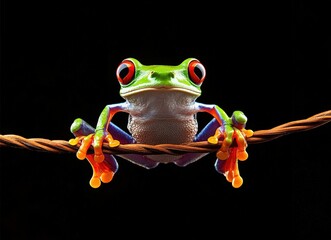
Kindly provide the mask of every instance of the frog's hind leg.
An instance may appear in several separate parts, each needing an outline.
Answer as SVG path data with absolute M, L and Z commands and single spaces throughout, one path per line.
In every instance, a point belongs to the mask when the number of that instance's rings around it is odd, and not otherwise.
M 117 171 L 118 169 L 118 164 L 114 156 L 110 154 L 105 154 L 105 156 L 104 161 L 100 162 L 100 163 L 95 161 L 94 159 L 94 155 L 93 153 L 85 155 L 92 168 L 93 172 L 93 173 L 92 177 L 90 181 L 90 185 L 94 188 L 98 188 L 101 184 L 101 182 L 106 183 L 110 182 Z M 74 136 L 77 137 L 82 137 L 87 136 L 90 134 L 94 133 L 95 129 L 83 120 L 79 118 L 72 123 L 72 124 L 70 129 Z
M 236 156 L 237 152 L 237 147 L 230 148 L 230 154 L 228 158 L 224 160 L 216 159 L 214 166 L 217 172 L 223 174 L 226 178 L 228 182 L 232 182 L 232 186 L 236 188 L 240 187 L 244 181 L 240 175 Z M 214 135 L 216 130 L 220 127 L 219 123 L 214 119 L 212 119 L 197 136 L 194 141 L 206 141 L 209 137 Z M 202 157 L 208 154 L 208 153 L 203 154 L 199 153 L 188 153 L 174 163 L 179 166 L 185 166 L 198 160 Z
M 194 140 L 194 142 L 202 141 L 206 141 L 210 136 L 214 135 L 215 132 L 220 125 L 217 121 L 216 119 L 212 119 L 201 131 L 196 137 Z M 183 167 L 196 161 L 207 155 L 209 153 L 186 153 L 179 159 L 174 162 L 176 165 L 181 166 Z
M 105 159 L 101 163 L 94 161 L 94 154 L 86 154 L 86 158 L 92 166 L 93 171 L 93 175 L 90 181 L 90 185 L 95 188 L 99 187 L 102 182 L 106 183 L 111 181 L 114 175 L 118 169 L 118 165 L 117 161 L 113 155 L 109 154 L 105 154 Z M 87 136 L 95 132 L 94 128 L 82 119 L 78 118 L 73 123 L 70 128 L 75 137 Z M 132 136 L 127 133 L 114 124 L 110 123 L 108 130 L 112 137 L 117 140 L 122 144 L 129 144 L 135 142 Z M 138 165 L 148 169 L 156 167 L 158 164 L 157 162 L 147 159 L 145 156 L 136 154 L 125 154 L 119 156 L 130 161 Z
M 215 166 L 216 171 L 224 175 L 227 181 L 232 183 L 232 186 L 236 188 L 240 187 L 243 183 L 243 180 L 240 174 L 238 166 L 237 155 L 237 149 L 238 148 L 234 147 L 230 149 L 230 153 L 228 159 L 224 160 L 217 159 L 214 166 Z

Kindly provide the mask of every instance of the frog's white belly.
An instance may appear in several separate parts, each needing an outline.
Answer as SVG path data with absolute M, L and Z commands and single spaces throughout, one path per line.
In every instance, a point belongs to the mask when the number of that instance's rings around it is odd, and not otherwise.
M 167 90 L 161 91 L 149 91 L 141 93 L 133 98 L 129 98 L 129 116 L 128 129 L 136 141 L 137 143 L 154 144 L 178 144 L 192 142 L 198 130 L 198 126 L 196 118 L 196 110 L 194 101 L 196 97 L 182 92 Z M 180 156 L 166 155 L 148 155 L 149 158 L 159 162 L 172 162 Z
M 135 139 L 137 143 L 156 144 L 161 144 L 165 143 L 174 144 L 179 144 L 183 143 L 192 142 L 197 132 L 197 124 L 196 120 L 192 117 L 185 119 L 173 119 L 169 118 L 145 120 L 131 118 L 131 121 L 129 123 L 129 129 L 132 135 Z

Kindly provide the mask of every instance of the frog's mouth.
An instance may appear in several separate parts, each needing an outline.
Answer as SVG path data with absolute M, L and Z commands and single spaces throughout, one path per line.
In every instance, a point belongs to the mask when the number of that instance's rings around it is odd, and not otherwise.
M 159 91 L 166 92 L 164 91 L 178 92 L 182 92 L 197 97 L 201 95 L 201 91 L 190 89 L 183 88 L 169 87 L 150 87 L 148 88 L 138 89 L 129 91 L 127 92 L 121 91 L 120 94 L 123 97 L 125 97 L 136 94 L 149 91 Z

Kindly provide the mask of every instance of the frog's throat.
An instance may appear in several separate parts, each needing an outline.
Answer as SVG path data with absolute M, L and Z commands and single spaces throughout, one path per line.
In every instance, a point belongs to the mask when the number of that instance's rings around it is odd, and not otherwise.
M 180 88 L 176 88 L 172 87 L 173 88 L 161 87 L 153 87 L 149 88 L 139 89 L 127 92 L 120 92 L 120 95 L 123 97 L 127 97 L 127 96 L 143 92 L 152 91 L 169 91 L 174 92 L 174 91 L 186 93 L 197 97 L 201 95 L 201 93 L 200 91 L 196 91 L 189 89 Z

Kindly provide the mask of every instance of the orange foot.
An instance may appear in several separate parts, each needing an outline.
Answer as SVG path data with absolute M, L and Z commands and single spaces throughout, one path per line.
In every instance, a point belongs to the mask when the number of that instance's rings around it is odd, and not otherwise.
M 92 145 L 94 134 L 89 134 L 91 135 L 77 137 L 68 141 L 72 145 L 76 145 L 80 143 L 80 146 L 76 154 L 77 158 L 81 160 L 87 159 L 92 167 L 93 172 L 92 177 L 89 182 L 91 187 L 96 188 L 100 187 L 101 183 L 108 183 L 112 180 L 114 175 L 118 168 L 117 160 L 111 155 L 103 155 L 101 148 L 94 148 L 94 154 L 89 154 L 88 151 L 89 147 Z M 106 137 L 106 139 L 109 143 L 109 146 L 113 147 L 118 146 L 119 142 L 115 140 Z
M 94 155 L 92 153 L 91 155 L 87 155 L 86 158 L 89 162 L 92 167 L 93 173 L 89 183 L 91 187 L 96 188 L 100 187 L 101 183 L 108 183 L 112 180 L 114 175 L 116 171 L 116 169 L 112 169 L 113 167 L 108 163 L 107 159 L 106 159 L 100 163 L 95 161 L 94 159 Z
M 229 157 L 225 160 L 223 160 L 217 159 L 215 165 L 216 170 L 221 173 L 225 176 L 227 181 L 232 183 L 233 188 L 238 188 L 242 186 L 243 182 L 243 178 L 240 175 L 238 164 L 238 157 L 237 159 L 238 149 L 235 147 L 231 148 L 230 147 L 229 153 L 230 151 Z
M 209 138 L 207 142 L 214 144 L 218 143 L 218 140 L 223 138 L 223 142 L 221 147 L 217 154 L 217 159 L 215 165 L 216 170 L 221 173 L 226 177 L 227 181 L 231 182 L 233 187 L 237 188 L 241 187 L 243 183 L 243 179 L 240 175 L 238 164 L 238 160 L 243 161 L 248 158 L 248 154 L 246 150 L 247 144 L 246 138 L 253 136 L 253 131 L 244 129 L 238 130 L 240 129 L 235 129 L 233 133 L 232 139 L 235 140 L 236 146 L 231 146 L 233 141 L 225 141 L 226 137 L 226 134 L 218 130 L 215 133 L 215 135 Z

